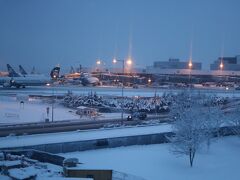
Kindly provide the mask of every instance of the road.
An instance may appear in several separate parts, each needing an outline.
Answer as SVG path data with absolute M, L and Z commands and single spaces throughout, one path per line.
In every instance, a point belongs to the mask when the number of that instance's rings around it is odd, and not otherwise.
M 158 120 L 158 123 L 161 123 L 170 122 L 168 116 L 166 115 L 161 115 L 154 117 L 150 117 L 143 121 L 141 120 L 134 120 L 130 121 L 118 119 L 106 120 L 90 120 L 82 122 L 83 121 L 80 122 L 76 120 L 72 120 L 60 121 L 44 123 L 45 122 L 37 123 L 28 123 L 22 124 L 8 125 L 4 125 L 0 127 L 0 137 L 11 135 L 37 134 L 48 133 L 63 132 L 79 130 L 93 129 L 106 128 L 110 128 L 118 126 L 131 126 L 142 125 L 146 124 L 152 120 Z
M 4 88 L 0 88 L 0 96 L 3 95 L 14 95 L 18 94 L 33 95 L 41 95 L 45 96 L 58 95 L 63 95 L 70 91 L 75 94 L 80 94 L 78 95 L 84 94 L 95 93 L 95 92 L 99 95 L 120 96 L 122 95 L 121 87 L 104 87 L 106 86 L 98 87 L 72 86 L 56 86 L 52 87 L 44 86 L 38 86 L 34 87 L 27 87 L 23 89 L 10 88 L 6 89 Z M 180 88 L 176 89 L 176 88 L 172 89 L 168 88 L 141 88 L 135 89 L 127 87 L 125 87 L 124 90 L 124 96 L 139 96 L 152 97 L 156 94 L 160 96 L 164 93 L 176 93 L 180 92 L 184 90 L 190 91 L 194 93 L 198 93 L 201 92 L 207 94 L 213 94 L 221 96 L 233 96 L 240 97 L 240 91 L 235 90 L 233 89 L 229 89 L 227 90 L 223 88 L 196 88 L 186 89 Z

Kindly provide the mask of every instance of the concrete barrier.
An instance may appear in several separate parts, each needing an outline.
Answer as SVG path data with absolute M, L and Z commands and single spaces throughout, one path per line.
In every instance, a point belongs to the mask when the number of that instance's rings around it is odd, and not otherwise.
M 46 144 L 31 146 L 27 146 L 11 148 L 8 148 L 8 150 L 14 149 L 18 149 L 22 150 L 27 149 L 31 149 L 52 153 L 65 153 L 78 151 L 82 151 L 98 149 L 107 148 L 113 148 L 123 146 L 140 145 L 159 144 L 164 143 L 168 143 L 169 141 L 169 137 L 170 137 L 174 136 L 172 132 L 164 132 L 162 133 L 143 135 L 132 136 L 122 137 L 111 138 L 97 139 L 82 141 L 68 142 L 58 143 Z M 213 135 L 216 136 L 224 136 L 235 135 L 233 131 L 232 132 L 232 127 L 222 127 Z
M 123 146 L 137 145 L 141 145 L 156 144 L 169 142 L 168 141 L 166 137 L 172 135 L 172 133 L 159 133 L 157 134 L 152 134 L 144 135 L 132 136 L 124 137 L 110 138 L 98 139 L 83 141 L 69 142 L 57 143 L 38 145 L 31 146 L 27 146 L 12 148 L 8 148 L 8 150 L 19 149 L 17 150 L 32 149 L 51 153 L 63 153 L 79 151 L 91 150 L 96 149 L 109 148 L 113 148 Z

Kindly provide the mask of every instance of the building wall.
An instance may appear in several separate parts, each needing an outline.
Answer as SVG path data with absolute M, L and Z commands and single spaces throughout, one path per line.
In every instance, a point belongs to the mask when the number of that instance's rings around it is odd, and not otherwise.
M 66 177 L 73 177 L 78 178 L 76 177 L 83 178 L 91 178 L 95 180 L 112 180 L 112 170 L 91 170 L 75 169 L 68 168 L 64 170 L 64 173 Z
M 224 66 L 222 70 L 223 71 L 240 71 L 240 64 L 228 64 L 224 63 L 223 62 Z M 210 70 L 220 70 L 220 63 L 213 63 L 215 64 L 210 64 Z
M 221 62 L 222 62 L 224 66 L 222 70 L 223 71 L 240 71 L 240 56 L 238 55 L 239 56 L 231 57 L 222 57 L 222 58 L 220 57 L 215 61 L 211 64 L 210 65 L 210 70 L 220 70 L 220 66 Z
M 169 61 L 155 61 L 153 64 L 153 68 L 166 69 L 189 69 L 189 65 L 188 67 L 189 62 L 187 61 L 183 62 L 182 60 L 182 62 L 178 59 L 169 59 Z M 199 62 L 192 62 L 192 68 L 190 69 L 195 70 L 201 70 L 202 66 L 203 65 Z

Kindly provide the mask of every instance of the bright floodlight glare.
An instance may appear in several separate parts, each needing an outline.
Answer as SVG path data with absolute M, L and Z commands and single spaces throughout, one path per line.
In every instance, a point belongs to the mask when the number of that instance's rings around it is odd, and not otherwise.
M 100 65 L 102 63 L 100 62 L 102 61 L 98 60 L 97 59 L 96 64 Z
M 113 62 L 114 64 L 118 62 L 117 61 L 114 57 Z
M 222 62 L 220 64 L 220 69 L 223 69 L 224 66 Z
M 132 65 L 132 60 L 129 58 L 127 61 L 128 66 L 129 65 Z
M 148 82 L 149 83 L 151 83 L 151 79 L 149 77 Z
M 188 65 L 189 67 L 190 68 L 191 68 L 193 64 L 192 64 L 191 60 Z

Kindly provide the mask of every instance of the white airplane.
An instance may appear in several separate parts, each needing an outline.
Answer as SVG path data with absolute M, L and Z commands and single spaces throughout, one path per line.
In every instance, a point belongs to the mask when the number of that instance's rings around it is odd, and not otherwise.
M 97 77 L 93 77 L 91 74 L 87 73 L 79 72 L 75 72 L 73 67 L 71 67 L 70 73 L 63 76 L 65 81 L 73 84 L 82 84 L 84 86 L 88 86 L 90 85 L 95 86 L 100 84 L 100 82 L 98 78 Z
M 51 75 L 56 78 L 54 78 L 52 79 L 48 77 L 42 75 L 28 76 L 24 76 L 17 73 L 15 71 L 8 63 L 7 65 L 9 76 L 7 77 L 1 77 L 0 80 L 0 85 L 2 85 L 4 87 L 9 87 L 24 88 L 27 86 L 35 86 L 46 85 L 52 82 L 52 80 L 57 78 L 59 73 L 59 70 L 57 74 L 57 71 L 58 67 L 53 68 L 52 72 L 51 70 Z
M 83 86 L 92 85 L 94 86 L 99 85 L 100 82 L 98 78 L 92 76 L 88 73 L 81 73 L 80 78 L 81 82 Z

